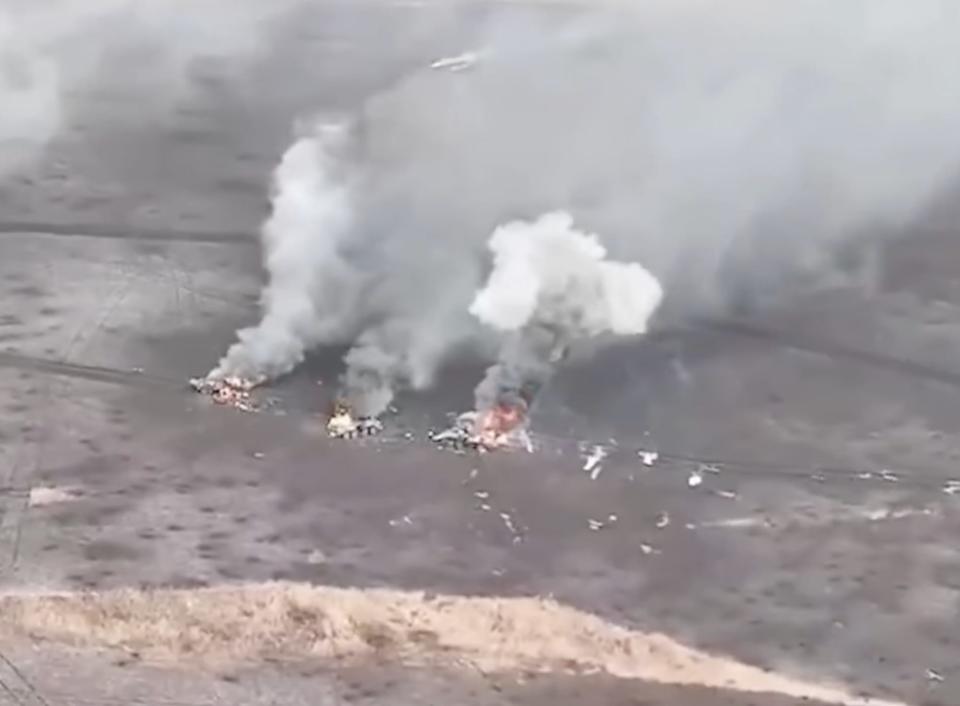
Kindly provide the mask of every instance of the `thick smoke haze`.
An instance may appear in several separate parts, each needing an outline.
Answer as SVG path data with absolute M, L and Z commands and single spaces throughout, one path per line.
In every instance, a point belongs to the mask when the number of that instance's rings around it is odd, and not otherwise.
M 114 80 L 137 86 L 148 97 L 142 109 L 160 113 L 171 108 L 189 83 L 190 68 L 195 59 L 215 57 L 227 60 L 239 70 L 270 49 L 269 32 L 272 22 L 301 5 L 294 0 L 241 3 L 217 0 L 0 0 L 0 177 L 41 156 L 44 148 L 63 128 L 71 108 L 70 94 Z
M 270 283 L 264 293 L 265 321 L 242 334 L 216 374 L 275 375 L 288 371 L 310 346 L 353 341 L 344 382 L 348 399 L 364 415 L 382 412 L 397 385 L 428 386 L 438 365 L 464 346 L 478 347 L 494 358 L 509 341 L 470 314 L 470 305 L 492 266 L 485 244 L 499 224 L 563 209 L 578 228 L 595 233 L 614 260 L 641 263 L 661 281 L 666 294 L 661 320 L 706 314 L 784 294 L 790 282 L 812 282 L 833 271 L 836 253 L 873 244 L 904 226 L 953 177 L 960 160 L 960 6 L 941 0 L 804 0 L 792 3 L 657 1 L 587 12 L 564 24 L 493 20 L 479 46 L 463 48 L 475 62 L 443 62 L 413 73 L 339 121 L 325 122 L 291 148 L 276 174 L 274 215 L 263 230 Z
M 955 176 L 960 159 L 960 8 L 948 0 L 801 0 L 787 4 L 762 1 L 651 0 L 631 3 L 582 3 L 575 12 L 489 7 L 461 61 L 424 63 L 347 114 L 304 123 L 274 175 L 272 215 L 263 228 L 265 285 L 262 323 L 243 331 L 211 376 L 273 377 L 291 370 L 311 347 L 350 343 L 343 383 L 348 399 L 360 413 L 380 413 L 398 387 L 427 387 L 441 364 L 465 350 L 497 362 L 517 340 L 469 311 L 494 266 L 488 241 L 499 226 L 560 211 L 571 214 L 568 229 L 594 234 L 612 261 L 638 264 L 653 274 L 665 293 L 652 325 L 770 302 L 835 274 L 838 254 L 862 253 L 898 231 Z M 161 112 L 175 104 L 196 58 L 218 57 L 241 74 L 258 57 L 277 49 L 272 23 L 311 4 L 308 0 L 239 3 L 228 0 L 0 0 L 0 176 L 40 154 L 67 122 L 72 92 L 111 77 L 148 86 L 145 111 Z M 310 82 L 310 75 L 289 76 L 290 82 Z

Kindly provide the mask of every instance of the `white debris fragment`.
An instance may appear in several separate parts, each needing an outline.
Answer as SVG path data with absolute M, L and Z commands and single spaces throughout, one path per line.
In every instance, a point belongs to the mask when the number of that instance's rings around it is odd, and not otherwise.
M 928 668 L 926 672 L 927 679 L 932 682 L 940 683 L 944 681 L 944 677 L 936 671 L 932 669 Z
M 943 488 L 943 492 L 949 495 L 955 495 L 960 494 L 960 480 L 950 480 L 946 482 Z
M 70 487 L 55 487 L 37 486 L 30 489 L 28 501 L 28 507 L 37 507 L 73 501 L 79 498 L 82 492 L 78 489 Z
M 478 491 L 474 492 L 474 497 L 485 500 L 489 498 L 490 497 L 490 493 L 486 491 Z
M 453 72 L 459 72 L 471 68 L 480 58 L 478 52 L 469 51 L 458 55 L 439 59 L 430 64 L 430 68 L 436 70 L 447 70 Z
M 699 471 L 695 471 L 690 473 L 687 482 L 688 482 L 688 486 L 693 488 L 701 485 L 703 481 L 703 476 Z
M 640 543 L 640 550 L 645 556 L 660 554 L 661 552 L 657 549 L 650 545 L 645 543 Z
M 521 537 L 521 534 L 512 516 L 507 512 L 500 512 L 499 514 L 509 532 L 513 535 L 515 540 Z
M 716 490 L 715 493 L 717 496 L 728 499 L 735 499 L 739 496 L 735 492 L 726 490 Z
M 863 480 L 868 480 L 872 478 L 873 478 L 873 474 L 870 472 L 862 472 L 857 475 L 857 478 Z
M 670 517 L 668 513 L 664 512 L 658 516 L 656 524 L 657 529 L 662 529 L 667 527 L 670 523 Z
M 649 467 L 654 465 L 654 464 L 659 458 L 659 453 L 655 451 L 640 451 L 639 455 L 644 465 Z
M 325 554 L 321 550 L 315 549 L 310 552 L 307 558 L 307 563 L 311 565 L 319 565 L 323 564 L 327 562 L 327 558 Z
M 882 470 L 879 475 L 882 479 L 886 481 L 893 482 L 899 482 L 899 476 L 887 470 Z
M 253 458 L 258 460 L 262 460 L 265 458 L 265 454 L 262 452 L 255 452 L 251 454 Z
M 721 473 L 719 466 L 712 464 L 700 464 L 699 469 L 700 473 L 708 473 L 717 475 Z
M 588 519 L 588 526 L 593 531 L 597 531 L 614 524 L 618 521 L 618 516 L 614 514 L 610 514 L 605 520 Z
M 526 429 L 521 428 L 516 431 L 516 435 L 520 444 L 521 444 L 528 453 L 534 453 L 534 446 L 533 441 L 529 433 Z
M 602 470 L 601 462 L 607 456 L 607 451 L 602 446 L 598 445 L 593 447 L 592 451 L 586 458 L 583 465 L 583 470 L 590 474 L 591 480 L 596 480 Z

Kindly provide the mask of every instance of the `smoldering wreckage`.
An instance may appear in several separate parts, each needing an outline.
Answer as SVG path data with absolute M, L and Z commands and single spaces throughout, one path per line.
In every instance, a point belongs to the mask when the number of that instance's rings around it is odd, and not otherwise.
M 903 4 L 881 1 L 811 11 L 816 1 L 783 8 L 753 2 L 748 24 L 736 12 L 710 11 L 700 2 L 652 3 L 625 16 L 596 14 L 558 29 L 496 26 L 480 49 L 428 64 L 370 98 L 351 116 L 305 122 L 273 173 L 272 211 L 261 230 L 266 281 L 260 323 L 242 330 L 215 368 L 193 386 L 224 403 L 250 406 L 250 390 L 291 372 L 312 348 L 348 344 L 341 390 L 327 428 L 334 437 L 376 434 L 397 390 L 430 388 L 439 369 L 465 352 L 491 362 L 474 393 L 474 406 L 434 441 L 483 448 L 530 445 L 525 430 L 532 399 L 570 352 L 584 342 L 645 335 L 652 324 L 724 312 L 734 304 L 762 305 L 797 290 L 851 275 L 836 258 L 841 251 L 872 254 L 954 178 L 960 159 L 960 79 L 953 56 L 960 12 L 939 0 Z M 814 44 L 797 33 L 819 31 Z
M 435 443 L 482 449 L 513 447 L 532 448 L 526 426 L 533 397 L 578 340 L 604 335 L 643 335 L 664 294 L 659 280 L 639 263 L 611 261 L 597 235 L 576 229 L 571 213 L 554 210 L 530 220 L 515 220 L 496 227 L 487 242 L 491 272 L 463 310 L 484 330 L 470 332 L 495 340 L 495 358 L 475 390 L 475 409 L 458 415 L 450 428 L 430 436 Z M 239 341 L 206 377 L 190 380 L 195 390 L 210 395 L 217 403 L 252 410 L 251 391 L 299 364 L 310 347 L 342 341 L 346 321 L 362 319 L 364 291 L 354 289 L 343 303 L 354 310 L 332 310 L 318 295 L 329 292 L 324 276 L 340 282 L 347 266 L 336 247 L 349 242 L 354 188 L 359 188 L 348 159 L 362 157 L 363 122 L 321 123 L 288 150 L 275 174 L 274 210 L 263 231 L 269 281 L 263 293 L 264 314 L 259 326 L 239 332 Z M 347 354 L 342 389 L 327 423 L 328 434 L 338 439 L 375 435 L 384 429 L 379 417 L 389 406 L 399 385 L 426 388 L 457 341 L 451 338 L 442 350 L 417 350 L 418 340 L 405 340 L 406 349 L 392 347 L 384 335 L 399 323 L 387 319 L 367 328 L 354 326 L 356 346 Z M 297 271 L 295 281 L 281 280 L 291 272 L 270 266 L 287 247 L 306 247 L 306 238 L 329 239 L 313 271 Z M 459 72 L 472 67 L 479 57 L 470 53 L 432 63 L 429 69 Z
M 485 449 L 522 446 L 529 449 L 530 443 L 526 430 L 527 412 L 535 394 L 578 339 L 604 334 L 643 335 L 664 294 L 658 280 L 639 264 L 610 261 L 597 236 L 576 230 L 569 214 L 555 211 L 530 222 L 516 221 L 497 228 L 488 242 L 494 258 L 492 272 L 469 306 L 468 312 L 500 338 L 498 356 L 475 391 L 476 409 L 459 415 L 451 428 L 431 436 L 433 442 Z M 331 437 L 350 438 L 375 434 L 383 429 L 378 416 L 392 401 L 394 380 L 384 377 L 380 370 L 349 369 L 344 377 L 345 387 L 326 425 Z M 212 395 L 216 402 L 248 409 L 250 391 L 269 380 L 268 375 L 244 376 L 230 373 L 229 360 L 205 378 L 191 381 L 196 390 Z M 372 378 L 382 387 L 352 389 L 350 381 Z M 376 406 L 370 407 L 371 392 Z

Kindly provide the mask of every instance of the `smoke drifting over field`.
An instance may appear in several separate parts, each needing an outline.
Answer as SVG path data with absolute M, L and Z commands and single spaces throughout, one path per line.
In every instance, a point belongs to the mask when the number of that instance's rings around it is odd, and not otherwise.
M 17 169 L 40 155 L 45 147 L 63 128 L 71 110 L 70 95 L 109 79 L 149 88 L 152 98 L 143 109 L 159 112 L 171 108 L 187 84 L 193 60 L 214 57 L 231 62 L 240 69 L 270 49 L 268 38 L 272 20 L 280 18 L 301 4 L 294 0 L 242 3 L 223 0 L 0 0 L 0 176 Z
M 546 29 L 533 21 L 493 21 L 474 55 L 415 72 L 336 124 L 325 123 L 291 147 L 276 175 L 275 212 L 264 230 L 270 283 L 264 292 L 265 322 L 243 333 L 218 373 L 279 375 L 300 361 L 304 348 L 352 341 L 344 382 L 347 399 L 362 415 L 382 412 L 397 385 L 427 386 L 443 359 L 468 344 L 505 355 L 518 348 L 515 332 L 498 331 L 490 297 L 470 308 L 492 265 L 486 242 L 501 223 L 563 210 L 573 222 L 553 221 L 557 233 L 573 227 L 595 233 L 613 260 L 641 263 L 658 277 L 666 292 L 664 316 L 678 317 L 720 311 L 733 304 L 756 304 L 784 292 L 789 281 L 815 281 L 832 270 L 836 252 L 871 244 L 905 224 L 952 177 L 960 160 L 960 65 L 955 48 L 960 37 L 960 9 L 938 0 L 770 3 L 747 1 L 721 4 L 672 0 L 586 13 Z M 505 268 L 496 272 L 501 291 L 524 291 L 532 274 L 520 267 L 505 285 Z M 557 353 L 552 334 L 533 356 L 548 365 Z M 644 303 L 643 326 L 660 298 Z M 586 329 L 562 334 L 562 349 Z M 489 380 L 479 388 L 478 403 L 488 396 Z
M 442 362 L 466 348 L 501 363 L 518 344 L 517 333 L 490 325 L 500 314 L 472 304 L 493 271 L 504 291 L 523 291 L 530 273 L 504 287 L 487 243 L 501 225 L 522 220 L 532 228 L 544 214 L 567 212 L 571 221 L 555 222 L 557 233 L 593 233 L 610 262 L 636 263 L 654 276 L 664 292 L 642 305 L 659 322 L 765 303 L 835 271 L 836 254 L 864 251 L 901 227 L 954 177 L 960 158 L 960 7 L 949 0 L 800 0 L 796 2 L 651 0 L 632 3 L 589 3 L 565 12 L 490 6 L 464 59 L 415 69 L 347 114 L 325 118 L 300 131 L 274 174 L 273 213 L 263 227 L 264 258 L 269 280 L 263 292 L 263 322 L 245 330 L 211 376 L 271 377 L 290 371 L 310 348 L 333 343 L 351 343 L 343 384 L 348 401 L 361 414 L 378 414 L 398 387 L 428 387 Z M 158 111 L 176 93 L 193 58 L 214 54 L 242 70 L 250 59 L 272 51 L 269 21 L 311 2 L 235 3 L 228 0 L 63 0 L 40 3 L 0 0 L 0 173 L 16 168 L 56 135 L 70 107 L 65 95 L 147 47 L 150 60 L 135 72 L 156 87 Z M 533 351 L 550 368 L 565 347 L 594 332 L 571 328 Z M 310 75 L 290 75 L 290 82 L 310 82 Z M 583 312 L 563 297 L 575 319 Z

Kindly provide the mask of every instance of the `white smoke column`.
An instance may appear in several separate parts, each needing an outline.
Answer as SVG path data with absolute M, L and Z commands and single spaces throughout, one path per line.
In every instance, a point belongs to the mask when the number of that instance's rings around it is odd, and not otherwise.
M 16 14 L 0 9 L 0 175 L 18 168 L 36 156 L 60 128 L 62 117 L 59 71 L 54 61 L 42 51 Z
M 524 396 L 526 386 L 539 387 L 549 376 L 570 345 L 578 340 L 608 333 L 625 336 L 644 334 L 663 297 L 663 291 L 658 280 L 639 264 L 610 261 L 597 236 L 576 230 L 571 216 L 563 211 L 541 215 L 533 222 L 516 221 L 497 228 L 489 240 L 489 248 L 494 254 L 494 268 L 485 287 L 478 293 L 469 310 L 473 315 L 505 336 L 498 360 L 475 391 L 477 410 L 485 410 L 516 395 Z
M 262 319 L 256 326 L 238 331 L 238 340 L 207 378 L 214 381 L 233 376 L 249 380 L 269 379 L 287 373 L 303 360 L 306 351 L 314 346 L 332 343 L 351 337 L 359 277 L 341 255 L 340 249 L 352 223 L 349 171 L 343 160 L 351 135 L 348 125 L 340 123 L 319 123 L 287 150 L 275 172 L 271 215 L 262 228 L 264 260 L 268 281 L 261 295 Z

